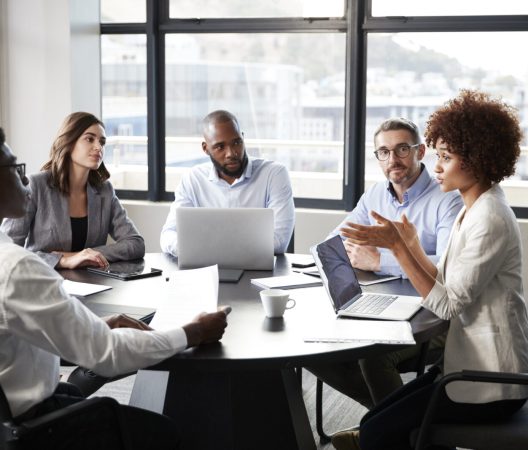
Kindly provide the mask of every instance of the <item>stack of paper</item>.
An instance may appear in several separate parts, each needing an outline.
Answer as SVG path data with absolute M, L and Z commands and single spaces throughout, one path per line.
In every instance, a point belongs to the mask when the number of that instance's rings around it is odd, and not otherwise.
M 413 345 L 415 342 L 410 323 L 405 321 L 356 320 L 344 319 L 338 319 L 331 322 L 322 323 L 315 327 L 312 327 L 310 334 L 304 337 L 304 342 L 325 342 L 344 343 L 355 342 L 369 344 L 381 343 L 384 344 L 406 344 Z

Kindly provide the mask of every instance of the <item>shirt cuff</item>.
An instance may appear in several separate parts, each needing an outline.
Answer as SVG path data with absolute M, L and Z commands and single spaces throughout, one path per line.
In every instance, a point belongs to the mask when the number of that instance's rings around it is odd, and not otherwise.
M 175 353 L 181 352 L 187 348 L 187 337 L 185 331 L 181 328 L 177 328 L 175 329 L 167 330 L 163 332 L 166 336 L 170 342 L 171 346 L 175 351 Z
M 431 311 L 436 315 L 441 318 L 447 320 L 450 318 L 446 317 L 446 293 L 445 286 L 437 279 L 431 290 L 427 296 L 423 299 L 422 304 L 425 308 Z

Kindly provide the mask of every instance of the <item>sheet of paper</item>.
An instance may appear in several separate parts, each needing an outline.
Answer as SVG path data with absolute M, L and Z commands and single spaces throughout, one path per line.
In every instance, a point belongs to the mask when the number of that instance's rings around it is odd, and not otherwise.
M 349 342 L 396 344 L 415 344 L 410 323 L 405 321 L 360 320 L 342 319 L 337 319 L 330 322 L 322 322 L 319 327 L 313 329 L 310 334 L 304 337 L 304 342 L 334 342 L 338 343 Z
M 63 287 L 68 294 L 76 296 L 87 296 L 96 293 L 111 289 L 111 286 L 95 284 L 79 282 L 70 281 L 65 279 L 63 282 Z
M 175 271 L 171 275 L 169 280 L 166 284 L 166 295 L 157 302 L 156 312 L 150 324 L 153 329 L 162 330 L 174 329 L 183 325 L 189 322 L 201 312 L 213 312 L 217 310 L 219 284 L 218 265 L 196 269 Z

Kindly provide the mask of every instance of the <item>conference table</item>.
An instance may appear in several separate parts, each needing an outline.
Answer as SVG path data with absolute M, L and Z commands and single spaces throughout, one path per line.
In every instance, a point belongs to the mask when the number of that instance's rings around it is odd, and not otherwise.
M 311 288 L 293 292 L 292 297 L 296 299 L 296 307 L 286 311 L 283 318 L 269 319 L 265 317 L 259 297 L 259 288 L 251 284 L 251 279 L 288 274 L 291 270 L 287 255 L 276 256 L 274 271 L 245 271 L 239 283 L 219 283 L 219 305 L 231 305 L 232 311 L 228 317 L 228 326 L 221 341 L 189 349 L 145 370 L 138 371 L 129 404 L 168 415 L 176 420 L 181 427 L 182 449 L 295 449 L 310 450 L 316 447 L 302 395 L 302 387 L 295 368 L 324 363 L 332 363 L 357 359 L 399 349 L 405 346 L 367 343 L 305 343 L 303 337 L 326 321 L 336 321 L 336 316 L 323 287 Z M 178 270 L 177 260 L 169 255 L 152 253 L 145 256 L 146 265 L 164 270 L 161 276 L 129 281 L 116 280 L 82 270 L 62 270 L 61 274 L 69 280 L 109 285 L 112 289 L 81 299 L 85 305 L 100 316 L 116 313 L 125 313 L 139 318 L 153 311 L 156 297 L 164 294 L 170 274 Z M 423 343 L 447 330 L 448 324 L 423 308 L 410 321 L 416 343 Z M 415 291 L 407 280 L 400 279 L 364 287 L 365 291 L 414 295 Z

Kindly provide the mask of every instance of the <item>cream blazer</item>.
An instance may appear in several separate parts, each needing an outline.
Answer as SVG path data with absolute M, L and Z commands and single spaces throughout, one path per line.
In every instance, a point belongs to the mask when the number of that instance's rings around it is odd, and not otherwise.
M 51 267 L 55 267 L 61 256 L 50 252 L 55 251 L 71 252 L 72 237 L 68 198 L 56 189 L 48 186 L 49 172 L 40 172 L 29 177 L 31 197 L 25 216 L 17 219 L 5 219 L 1 226 L 1 231 L 8 235 L 15 243 L 41 256 Z M 119 201 L 110 182 L 106 181 L 99 189 L 88 184 L 87 189 L 88 227 L 85 248 L 92 248 L 101 252 L 108 261 L 130 260 L 143 257 L 145 252 L 144 241 Z M 116 243 L 107 244 L 109 234 Z
M 422 304 L 441 318 L 451 321 L 445 347 L 444 374 L 465 369 L 512 372 L 528 372 L 528 320 L 522 285 L 522 253 L 520 233 L 514 213 L 508 205 L 501 187 L 495 185 L 479 197 L 470 209 L 463 208 L 456 219 L 446 251 L 438 264 L 438 272 L 435 285 Z M 448 395 L 453 401 L 469 403 L 484 403 L 504 399 L 528 398 L 528 387 L 522 386 L 485 383 L 453 382 L 447 388 Z

